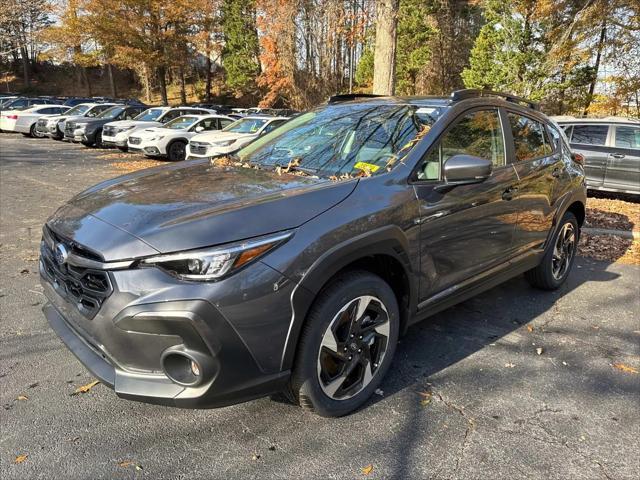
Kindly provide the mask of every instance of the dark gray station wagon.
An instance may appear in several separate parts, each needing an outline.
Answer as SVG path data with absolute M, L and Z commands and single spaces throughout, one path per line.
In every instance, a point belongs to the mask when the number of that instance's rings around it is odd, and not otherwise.
M 299 115 L 229 156 L 184 162 L 141 171 L 103 182 L 74 197 L 46 222 L 41 245 L 40 276 L 49 302 L 43 310 L 51 326 L 86 368 L 123 398 L 188 408 L 224 406 L 279 392 L 305 408 L 327 417 L 347 414 L 367 401 L 390 368 L 398 338 L 412 324 L 523 272 L 534 287 L 557 290 L 569 276 L 585 214 L 586 188 L 582 166 L 573 160 L 565 134 L 530 102 L 500 93 L 463 90 L 444 98 L 359 97 L 355 95 L 333 97 L 328 104 Z
M 565 131 L 573 151 L 584 156 L 584 166 L 589 189 L 623 193 L 640 194 L 640 120 L 612 117 L 597 119 L 562 117 L 555 117 L 556 121 Z

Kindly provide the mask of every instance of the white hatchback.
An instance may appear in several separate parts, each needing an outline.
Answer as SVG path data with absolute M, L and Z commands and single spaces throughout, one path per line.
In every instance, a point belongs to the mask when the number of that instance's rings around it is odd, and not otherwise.
M 210 131 L 216 131 L 233 122 L 231 118 L 221 115 L 186 115 L 177 118 L 159 127 L 140 129 L 129 135 L 127 143 L 128 150 L 134 152 L 138 151 L 150 157 L 165 157 L 172 161 L 180 161 L 185 159 L 186 153 L 186 147 L 190 138 L 201 132 Z

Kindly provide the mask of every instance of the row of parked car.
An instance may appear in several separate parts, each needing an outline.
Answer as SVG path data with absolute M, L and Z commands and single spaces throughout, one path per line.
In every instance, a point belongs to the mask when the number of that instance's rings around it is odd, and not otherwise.
M 204 158 L 232 152 L 287 121 L 295 111 L 257 108 L 243 109 L 213 104 L 202 104 L 175 107 L 161 106 L 149 107 L 134 99 L 119 100 L 100 98 L 77 102 L 73 105 L 62 103 L 51 97 L 24 98 L 19 97 L 0 102 L 0 130 L 21 133 L 28 136 L 81 143 L 88 147 L 115 147 L 123 151 L 140 152 L 147 156 L 166 158 L 172 161 L 179 161 L 188 158 Z

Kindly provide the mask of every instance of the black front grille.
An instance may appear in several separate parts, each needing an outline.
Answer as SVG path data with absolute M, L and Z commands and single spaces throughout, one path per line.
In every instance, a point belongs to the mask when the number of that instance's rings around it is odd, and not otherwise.
M 46 241 L 41 241 L 41 269 L 45 278 L 63 298 L 76 307 L 81 314 L 90 319 L 97 314 L 105 299 L 109 297 L 113 290 L 108 273 L 104 271 L 79 267 L 68 264 L 59 264 L 53 252 Z M 64 242 L 65 247 L 76 254 L 89 251 L 75 244 Z M 59 244 L 58 238 L 54 238 Z
M 207 144 L 202 144 L 195 142 L 191 142 L 189 145 L 190 151 L 191 153 L 199 155 L 203 155 L 206 154 L 207 150 Z
M 111 126 L 105 126 L 103 129 L 103 136 L 107 136 L 112 137 L 110 136 L 115 136 L 117 132 L 117 127 Z
M 133 145 L 139 145 L 141 142 L 141 138 L 139 137 L 129 137 L 129 143 Z

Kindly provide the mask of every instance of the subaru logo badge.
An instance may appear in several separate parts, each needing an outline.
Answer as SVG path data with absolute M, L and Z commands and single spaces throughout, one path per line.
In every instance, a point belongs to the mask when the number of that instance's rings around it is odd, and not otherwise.
M 56 262 L 60 265 L 62 265 L 66 263 L 68 256 L 68 252 L 66 248 L 63 244 L 59 243 L 55 246 L 55 249 L 54 254 Z

